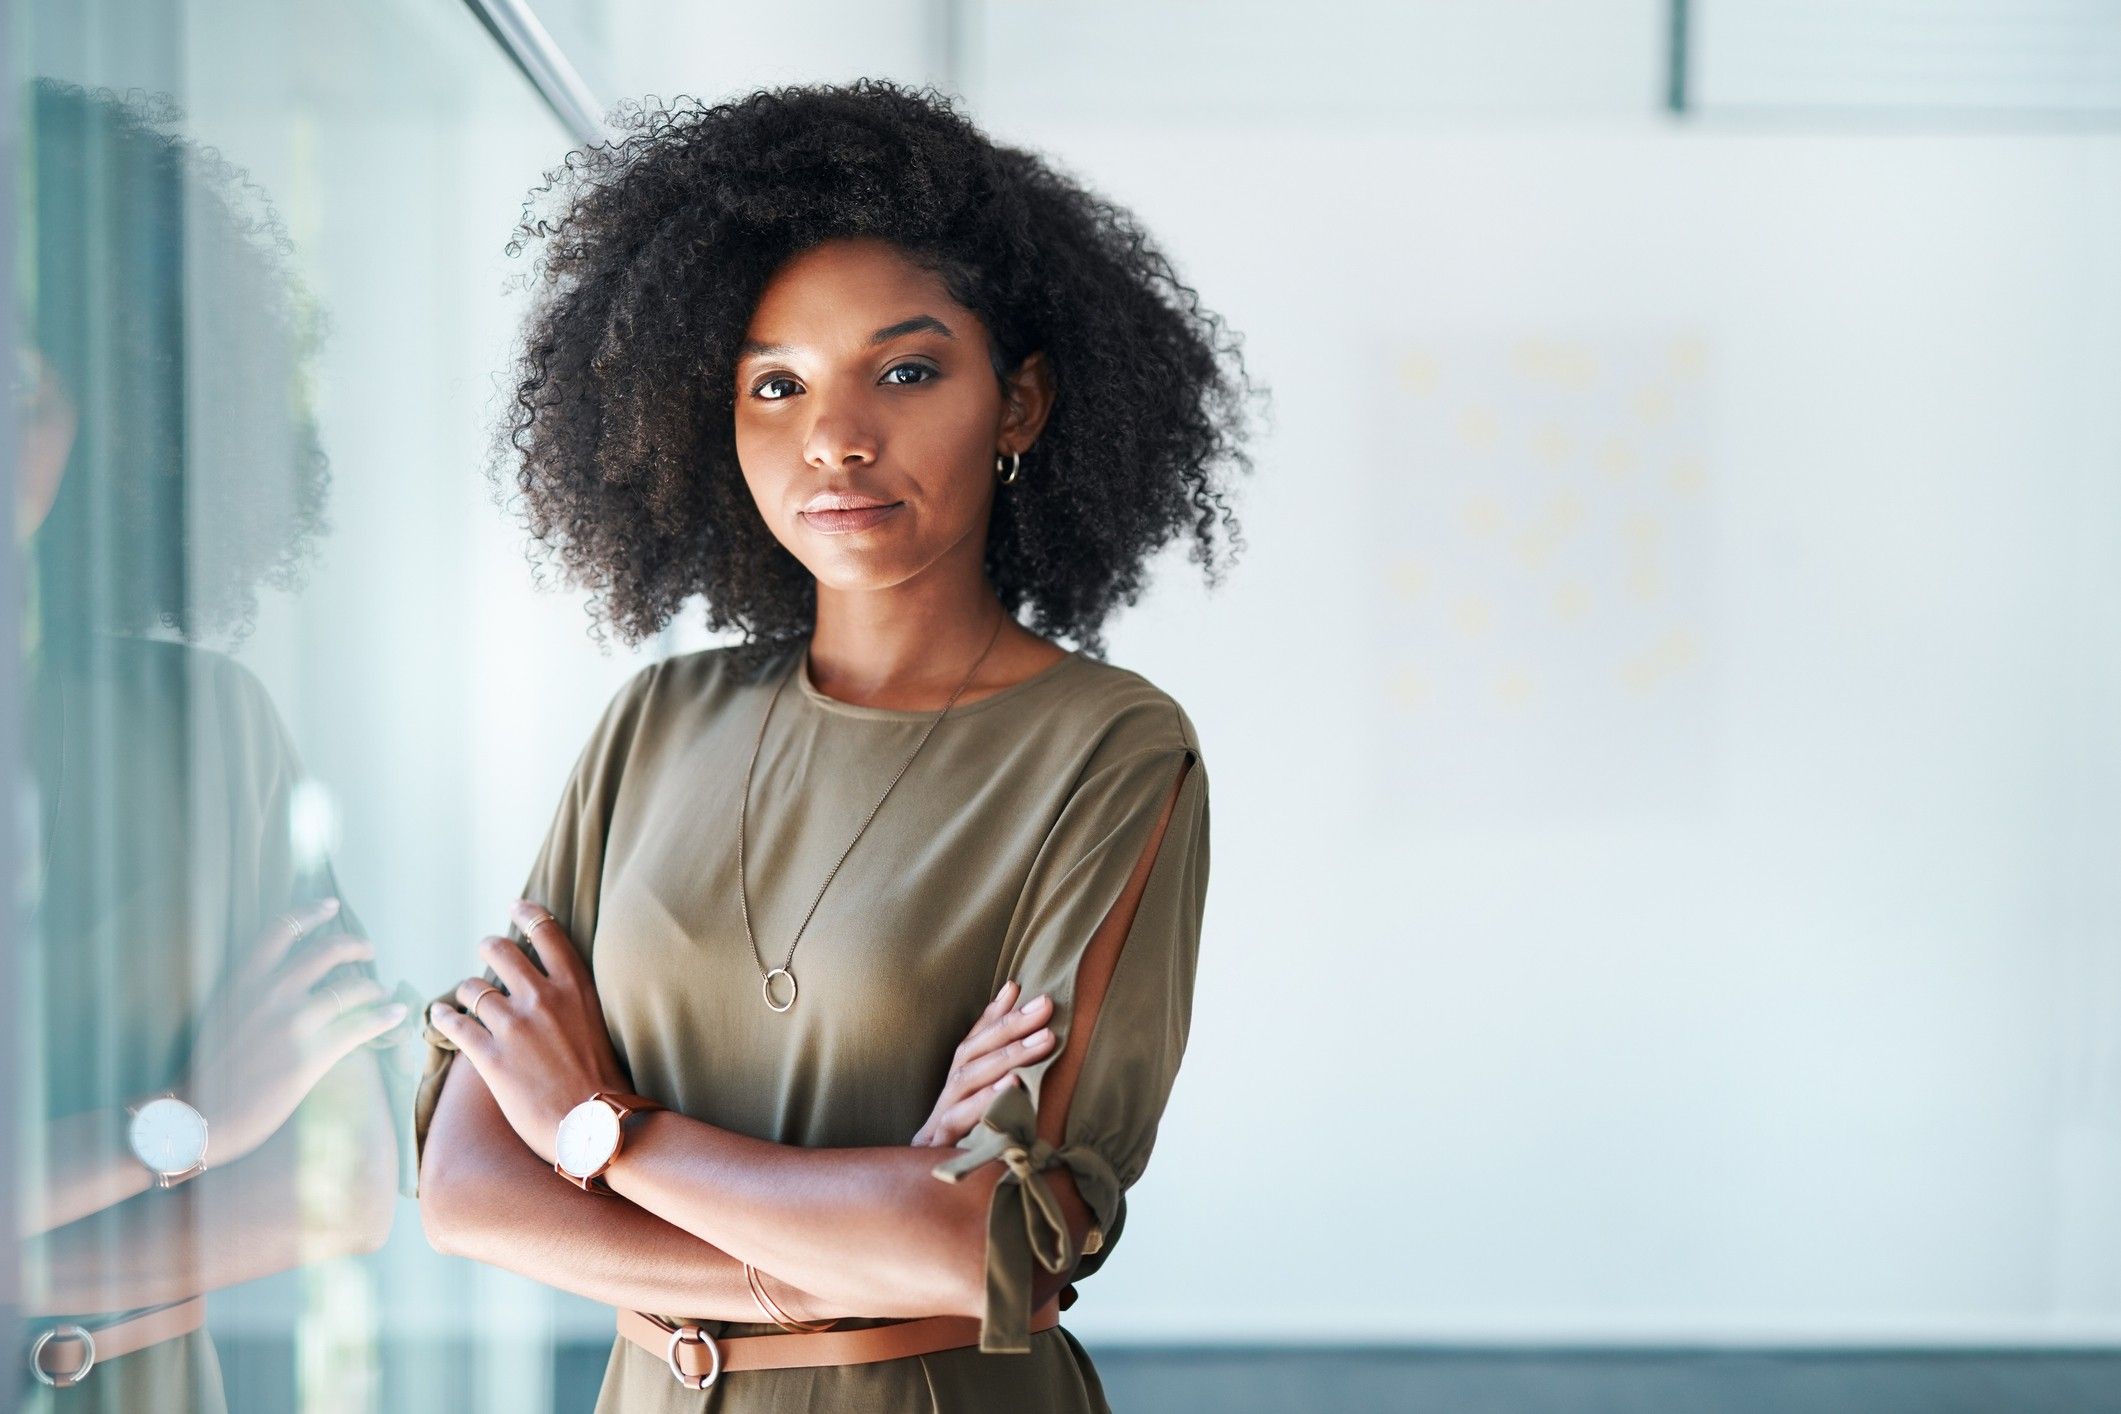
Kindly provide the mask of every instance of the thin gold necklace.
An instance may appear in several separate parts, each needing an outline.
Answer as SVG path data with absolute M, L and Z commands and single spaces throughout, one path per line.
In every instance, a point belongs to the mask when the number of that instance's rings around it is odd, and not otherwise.
M 809 645 L 799 648 L 792 667 L 781 676 L 765 710 L 747 769 L 740 811 L 738 850 L 740 898 L 746 932 L 757 964 L 763 971 L 762 991 L 768 1008 L 776 1012 L 786 1012 L 794 1006 L 798 987 L 790 966 L 797 945 L 826 889 L 901 777 L 968 684 L 992 646 L 1008 616 L 1004 610 L 981 654 L 942 709 L 928 726 L 825 879 L 797 931 L 784 964 L 767 972 L 750 925 L 743 862 L 749 790 L 756 760 L 773 708 L 790 678 L 802 671 Z M 786 977 L 788 994 L 786 1003 L 776 1003 L 775 978 Z

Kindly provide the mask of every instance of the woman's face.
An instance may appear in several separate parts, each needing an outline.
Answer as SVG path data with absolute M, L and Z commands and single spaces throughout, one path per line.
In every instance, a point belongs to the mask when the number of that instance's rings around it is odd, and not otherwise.
M 880 239 L 838 239 L 802 252 L 775 273 L 753 313 L 735 370 L 735 436 L 740 465 L 755 502 L 775 537 L 826 586 L 842 590 L 881 590 L 911 579 L 947 557 L 980 568 L 995 488 L 997 452 L 1021 451 L 1034 440 L 1051 400 L 1044 358 L 1033 353 L 1006 389 L 994 374 L 984 323 L 949 296 L 941 280 Z M 833 514 L 812 511 L 847 499 L 888 504 L 889 509 Z

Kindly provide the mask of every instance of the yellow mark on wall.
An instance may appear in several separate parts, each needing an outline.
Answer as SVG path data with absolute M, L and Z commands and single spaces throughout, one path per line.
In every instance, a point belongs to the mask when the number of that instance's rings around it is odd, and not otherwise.
M 1521 377 L 1529 381 L 1542 382 L 1577 391 L 1587 388 L 1597 379 L 1599 361 L 1587 346 L 1574 343 L 1527 338 L 1513 344 L 1510 357 L 1512 369 Z
M 1485 450 L 1493 447 L 1498 437 L 1498 422 L 1492 411 L 1482 406 L 1473 406 L 1466 409 L 1460 414 L 1459 429 L 1462 440 L 1470 447 Z
M 1557 615 L 1566 622 L 1574 622 L 1581 619 L 1588 610 L 1591 601 L 1587 588 L 1579 581 L 1572 580 L 1562 584 L 1554 591 L 1554 604 Z
M 1491 607 L 1485 599 L 1477 596 L 1463 596 L 1457 605 L 1456 618 L 1459 628 L 1469 636 L 1481 636 L 1491 628 L 1494 615 Z
M 1388 581 L 1400 598 L 1412 600 L 1422 594 L 1430 584 L 1430 573 L 1423 563 L 1411 557 L 1403 557 L 1394 561 L 1388 572 Z
M 1507 705 L 1520 706 L 1530 701 L 1536 692 L 1536 685 L 1531 675 L 1522 668 L 1514 668 L 1505 672 L 1496 683 L 1495 692 L 1498 699 Z
M 1551 557 L 1557 533 L 1549 527 L 1535 527 L 1519 534 L 1514 541 L 1514 548 L 1518 556 L 1528 568 L 1539 569 Z
M 1401 358 L 1398 369 L 1398 381 L 1402 388 L 1418 396 L 1425 396 L 1434 392 L 1440 379 L 1440 369 L 1434 357 L 1422 351 L 1410 351 Z
M 1417 709 L 1429 705 L 1432 698 L 1432 687 L 1426 674 L 1413 667 L 1403 666 L 1392 671 L 1387 677 L 1387 693 L 1389 701 L 1395 706 L 1408 709 Z
M 1626 478 L 1635 467 L 1636 454 L 1626 439 L 1616 436 L 1607 439 L 1602 445 L 1597 455 L 1597 466 L 1608 478 L 1617 481 Z
M 1668 358 L 1672 371 L 1679 377 L 1689 379 L 1697 377 L 1705 370 L 1708 354 L 1706 341 L 1698 336 L 1686 336 L 1674 341 L 1668 351 Z
M 1632 691 L 1647 692 L 1694 664 L 1699 658 L 1699 645 L 1693 634 L 1681 627 L 1668 632 L 1654 645 L 1622 661 L 1621 678 Z
M 1574 443 L 1568 432 L 1558 422 L 1548 421 L 1542 425 L 1534 435 L 1533 444 L 1535 453 L 1545 464 L 1556 465 L 1565 462 L 1573 451 Z
M 1495 497 L 1486 493 L 1476 493 L 1465 500 L 1462 512 L 1468 530 L 1475 535 L 1493 535 L 1501 529 L 1503 518 L 1502 510 Z

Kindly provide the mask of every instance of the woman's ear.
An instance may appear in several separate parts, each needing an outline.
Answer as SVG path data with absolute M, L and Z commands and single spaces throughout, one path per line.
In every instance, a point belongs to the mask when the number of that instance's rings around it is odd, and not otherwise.
M 1001 433 L 1000 450 L 1005 454 L 1026 452 L 1037 440 L 1050 413 L 1056 392 L 1049 361 L 1043 351 L 1033 351 L 1004 382 L 1004 410 Z

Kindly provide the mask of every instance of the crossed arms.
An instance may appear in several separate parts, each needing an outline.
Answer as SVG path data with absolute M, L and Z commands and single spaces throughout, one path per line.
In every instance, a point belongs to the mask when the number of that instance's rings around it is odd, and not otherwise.
M 945 1185 L 931 1174 L 937 1151 L 924 1147 L 808 1148 L 756 1139 L 666 1110 L 632 1120 L 624 1147 L 605 1175 L 613 1194 L 584 1193 L 558 1174 L 520 1139 L 477 1071 L 459 1055 L 438 1098 L 424 1150 L 419 1188 L 423 1228 L 437 1250 L 489 1263 L 617 1307 L 732 1321 L 763 1320 L 741 1264 L 757 1267 L 776 1301 L 795 1319 L 980 1315 L 984 1305 L 986 1224 L 993 1191 L 1006 1171 L 997 1161 L 959 1183 Z M 1125 887 L 1098 928 L 1098 939 L 1129 932 L 1185 776 L 1182 770 Z M 1093 1219 L 1065 1167 L 1045 1173 L 1079 1248 Z M 1030 1307 L 1037 1310 L 1070 1279 L 1035 1266 Z

